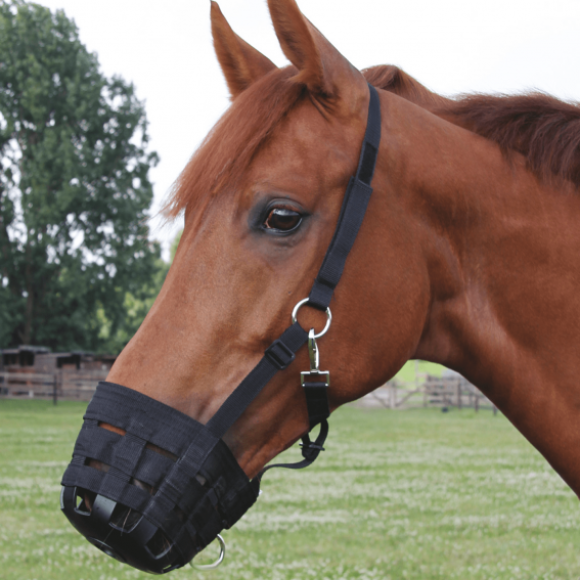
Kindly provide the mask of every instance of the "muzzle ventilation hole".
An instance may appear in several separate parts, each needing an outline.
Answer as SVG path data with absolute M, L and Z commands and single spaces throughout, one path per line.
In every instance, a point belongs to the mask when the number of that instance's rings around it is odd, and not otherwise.
M 111 527 L 121 532 L 130 533 L 134 529 L 141 519 L 141 514 L 121 504 L 117 504 L 115 507 L 110 519 L 109 524 Z
M 91 507 L 93 503 L 96 496 L 94 492 L 89 491 L 82 488 L 76 488 L 75 505 L 75 511 L 82 515 L 90 515 L 91 511 Z
M 162 531 L 158 529 L 154 535 L 149 541 L 146 545 L 147 549 L 153 557 L 158 558 L 164 557 L 169 554 L 172 549 L 173 545 L 167 538 Z

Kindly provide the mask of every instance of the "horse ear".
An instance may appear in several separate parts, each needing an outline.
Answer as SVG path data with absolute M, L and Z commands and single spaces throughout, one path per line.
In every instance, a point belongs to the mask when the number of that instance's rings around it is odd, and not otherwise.
M 217 57 L 225 77 L 232 99 L 236 97 L 253 83 L 277 67 L 268 58 L 248 44 L 233 31 L 215 1 L 211 1 L 211 22 L 214 45 Z
M 268 4 L 275 31 L 284 54 L 299 71 L 298 75 L 293 79 L 297 82 L 305 84 L 311 93 L 320 97 L 334 98 L 338 97 L 342 99 L 354 89 L 359 95 L 361 86 L 366 97 L 368 93 L 363 76 L 308 20 L 302 13 L 294 0 L 268 0 Z

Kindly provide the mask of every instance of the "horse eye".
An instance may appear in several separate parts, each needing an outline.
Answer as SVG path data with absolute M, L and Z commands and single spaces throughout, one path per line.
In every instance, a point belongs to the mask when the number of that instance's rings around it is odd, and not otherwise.
M 263 224 L 263 228 L 285 232 L 290 232 L 297 228 L 302 223 L 302 215 L 295 211 L 282 208 L 272 208 Z

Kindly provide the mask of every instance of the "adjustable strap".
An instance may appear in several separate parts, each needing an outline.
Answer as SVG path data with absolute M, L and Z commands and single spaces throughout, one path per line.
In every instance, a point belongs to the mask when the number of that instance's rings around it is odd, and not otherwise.
M 328 422 L 325 419 L 320 422 L 320 431 L 315 441 L 312 441 L 307 433 L 301 440 L 302 456 L 305 458 L 301 461 L 292 463 L 282 463 L 267 465 L 256 477 L 252 482 L 257 480 L 260 481 L 265 472 L 272 468 L 302 469 L 310 466 L 324 449 L 323 445 L 327 437 L 329 430 Z
M 328 390 L 329 386 L 327 382 L 318 381 L 316 382 L 305 381 L 302 386 L 305 394 L 309 420 L 309 430 L 311 430 L 318 424 L 330 416 L 330 411 L 328 399 Z
M 295 354 L 308 339 L 308 333 L 296 322 L 291 326 L 275 341 L 266 350 L 264 356 L 254 368 L 243 380 L 238 387 L 234 390 L 207 424 L 208 429 L 217 437 L 221 438 L 229 428 L 234 423 L 277 372 L 286 368 L 295 359 Z

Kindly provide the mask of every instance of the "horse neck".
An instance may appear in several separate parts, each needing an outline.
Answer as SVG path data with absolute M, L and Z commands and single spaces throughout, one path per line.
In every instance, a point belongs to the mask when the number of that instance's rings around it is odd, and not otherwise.
M 577 410 L 580 406 L 580 358 L 578 352 L 580 333 L 580 270 L 575 267 L 580 250 L 580 238 L 577 234 L 580 217 L 580 197 L 570 184 L 560 183 L 560 189 L 540 183 L 526 168 L 524 159 L 514 153 L 508 160 L 496 145 L 394 96 L 382 93 L 383 135 L 387 135 L 375 188 L 404 214 L 420 246 L 429 283 L 428 308 L 413 357 L 437 362 L 459 371 L 484 392 L 546 458 L 575 491 L 580 494 L 580 430 Z

